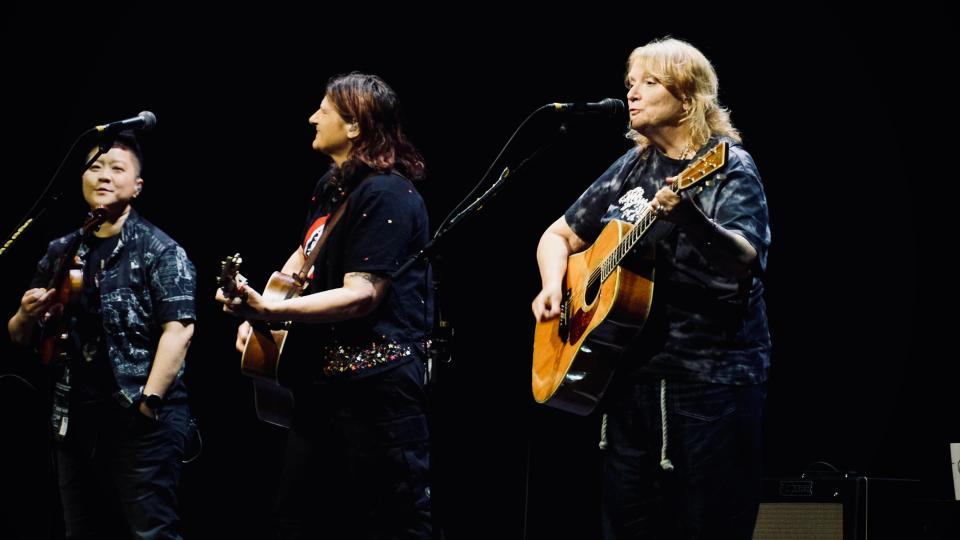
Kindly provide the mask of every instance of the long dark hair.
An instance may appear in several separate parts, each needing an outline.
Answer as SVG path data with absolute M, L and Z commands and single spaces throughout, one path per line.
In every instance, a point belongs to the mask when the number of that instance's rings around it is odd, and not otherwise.
M 360 135 L 354 140 L 349 158 L 344 162 L 336 173 L 338 180 L 347 186 L 356 182 L 372 169 L 383 174 L 394 169 L 410 179 L 416 180 L 424 177 L 424 162 L 422 156 L 409 141 L 403 131 L 400 119 L 399 101 L 395 92 L 378 76 L 356 72 L 335 76 L 328 82 L 325 93 L 346 123 L 358 123 Z

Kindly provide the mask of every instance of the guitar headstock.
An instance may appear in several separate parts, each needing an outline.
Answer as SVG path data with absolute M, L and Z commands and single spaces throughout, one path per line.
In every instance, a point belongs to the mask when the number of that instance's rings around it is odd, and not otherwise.
M 679 193 L 694 186 L 711 174 L 724 166 L 726 162 L 727 150 L 727 143 L 722 141 L 690 165 L 682 172 L 677 177 L 674 190 Z
M 223 290 L 224 296 L 231 298 L 238 296 L 238 286 L 246 283 L 246 279 L 239 273 L 239 269 L 242 262 L 241 256 L 238 253 L 225 257 L 221 264 L 221 272 L 217 280 L 218 287 Z
M 93 232 L 96 232 L 100 227 L 108 218 L 108 213 L 105 206 L 99 206 L 89 212 L 82 227 L 84 236 L 87 236 Z

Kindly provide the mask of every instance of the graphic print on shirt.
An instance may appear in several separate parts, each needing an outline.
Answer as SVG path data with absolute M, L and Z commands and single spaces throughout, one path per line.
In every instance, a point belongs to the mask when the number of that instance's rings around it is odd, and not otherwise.
M 636 223 L 650 208 L 650 202 L 644 197 L 644 191 L 642 186 L 638 186 L 626 192 L 618 201 L 620 204 L 620 211 L 623 220 L 632 223 Z
M 326 214 L 319 217 L 312 223 L 308 229 L 304 239 L 303 246 L 304 256 L 308 257 L 318 242 L 322 234 L 330 214 Z M 313 278 L 313 268 L 311 268 L 307 276 L 308 280 Z

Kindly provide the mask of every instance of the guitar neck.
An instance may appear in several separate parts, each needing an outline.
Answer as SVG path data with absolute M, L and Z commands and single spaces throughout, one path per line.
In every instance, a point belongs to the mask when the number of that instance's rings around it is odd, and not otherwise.
M 89 212 L 79 233 L 70 242 L 67 249 L 55 264 L 54 270 L 47 288 L 58 288 L 63 282 L 70 271 L 75 257 L 80 247 L 81 243 L 93 233 L 107 218 L 107 211 L 105 207 L 101 206 Z
M 675 193 L 680 194 L 696 185 L 709 175 L 723 167 L 726 162 L 727 143 L 722 141 L 711 149 L 677 175 L 674 186 Z M 651 207 L 647 206 L 633 228 L 610 255 L 604 260 L 601 266 L 601 280 L 605 280 L 613 272 L 623 259 L 643 237 L 657 220 L 657 214 Z
M 48 289 L 53 288 L 59 288 L 66 278 L 70 271 L 71 267 L 79 249 L 82 238 L 79 236 L 72 240 L 63 254 L 55 261 L 54 268 L 47 286 Z
M 613 273 L 624 257 L 630 252 L 657 220 L 656 212 L 650 209 L 635 223 L 633 228 L 610 254 L 606 258 L 601 265 L 601 280 L 606 280 L 609 275 Z

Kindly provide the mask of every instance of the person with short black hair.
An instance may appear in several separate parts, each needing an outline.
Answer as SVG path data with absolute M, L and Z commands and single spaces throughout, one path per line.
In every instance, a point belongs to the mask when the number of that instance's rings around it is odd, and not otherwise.
M 136 539 L 181 538 L 176 493 L 190 420 L 186 388 L 182 380 L 187 351 L 194 331 L 196 272 L 184 250 L 161 230 L 140 216 L 131 203 L 143 193 L 142 152 L 133 133 L 123 132 L 115 136 L 110 147 L 82 173 L 82 194 L 92 211 L 104 212 L 102 225 L 86 234 L 79 229 L 51 242 L 18 309 L 7 325 L 14 343 L 36 347 L 44 324 L 51 324 L 54 314 L 61 313 L 69 335 L 59 348 L 64 358 L 53 365 L 57 381 L 51 418 L 55 439 L 54 450 L 67 539 L 117 537 L 124 528 Z M 60 284 L 52 282 L 74 243 L 79 242 L 76 256 L 83 262 L 82 291 L 73 310 L 57 303 L 56 290 Z M 97 147 L 85 155 L 92 159 Z

